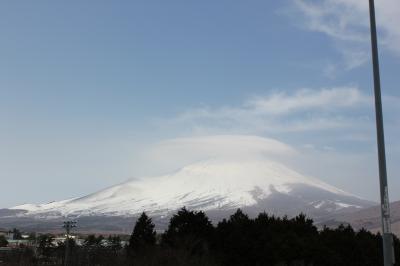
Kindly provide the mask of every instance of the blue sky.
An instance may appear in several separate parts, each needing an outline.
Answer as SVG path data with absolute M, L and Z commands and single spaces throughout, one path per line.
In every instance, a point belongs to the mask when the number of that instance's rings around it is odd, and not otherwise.
M 368 199 L 378 200 L 374 118 L 372 102 L 371 72 L 366 5 L 358 1 L 329 0 L 313 1 L 300 0 L 272 1 L 242 1 L 5 1 L 0 4 L 0 148 L 0 182 L 7 187 L 0 195 L 0 208 L 28 202 L 45 202 L 83 195 L 136 176 L 158 174 L 183 166 L 182 155 L 175 149 L 161 152 L 164 143 L 183 138 L 188 139 L 226 135 L 234 136 L 249 135 L 275 139 L 294 147 L 302 156 L 285 160 L 295 169 Z M 377 11 L 380 39 L 380 52 L 391 199 L 399 200 L 400 190 L 399 171 L 400 147 L 399 106 L 400 32 L 398 28 L 400 5 L 396 0 L 384 1 L 377 0 Z M 164 153 L 177 160 L 166 164 L 159 155 Z M 190 150 L 194 158 L 205 156 L 204 151 Z

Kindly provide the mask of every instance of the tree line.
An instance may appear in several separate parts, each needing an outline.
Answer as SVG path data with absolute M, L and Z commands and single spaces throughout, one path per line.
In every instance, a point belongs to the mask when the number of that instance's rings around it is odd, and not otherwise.
M 161 234 L 157 234 L 152 219 L 143 212 L 137 220 L 127 245 L 121 246 L 120 236 L 110 236 L 106 239 L 102 236 L 88 235 L 82 246 L 77 246 L 73 239 L 69 239 L 69 258 L 68 265 L 84 266 L 111 266 L 126 265 L 139 266 L 143 265 L 188 266 L 204 265 L 235 266 L 259 266 L 263 265 L 280 266 L 376 266 L 383 265 L 381 235 L 372 233 L 363 229 L 356 232 L 350 225 L 341 225 L 334 229 L 325 227 L 319 231 L 312 220 L 301 214 L 293 218 L 272 216 L 262 212 L 256 218 L 251 218 L 239 209 L 227 219 L 224 219 L 214 226 L 203 211 L 193 211 L 183 208 L 171 217 L 167 230 Z M 40 235 L 38 239 L 38 245 L 36 253 L 28 249 L 18 250 L 19 254 L 10 254 L 6 265 L 64 265 L 65 243 L 53 244 L 51 235 Z M 400 265 L 400 240 L 394 236 L 396 260 L 396 265 Z

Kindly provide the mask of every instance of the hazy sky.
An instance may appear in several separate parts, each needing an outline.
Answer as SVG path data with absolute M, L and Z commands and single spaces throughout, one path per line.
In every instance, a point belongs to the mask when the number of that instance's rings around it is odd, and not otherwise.
M 192 161 L 229 152 L 236 153 L 257 149 L 257 137 L 274 139 L 287 145 L 290 154 L 279 156 L 292 168 L 306 175 L 311 175 L 364 198 L 375 200 L 379 198 L 374 121 L 367 1 L 356 0 L 216 1 L 10 1 L 0 2 L 0 208 L 28 202 L 44 202 L 84 195 L 133 177 L 154 175 L 174 170 Z M 400 2 L 396 0 L 376 0 L 388 165 L 388 176 L 391 200 L 400 200 L 400 117 Z

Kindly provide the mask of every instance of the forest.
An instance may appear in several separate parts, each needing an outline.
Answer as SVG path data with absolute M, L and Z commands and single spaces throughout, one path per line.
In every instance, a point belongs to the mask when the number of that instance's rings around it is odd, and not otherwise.
M 349 265 L 372 266 L 383 265 L 381 235 L 372 233 L 364 229 L 356 231 L 349 225 L 341 225 L 336 228 L 317 228 L 312 220 L 301 214 L 293 218 L 272 216 L 266 213 L 260 213 L 256 218 L 251 218 L 239 209 L 227 219 L 226 218 L 214 225 L 203 211 L 193 211 L 183 208 L 171 217 L 168 227 L 163 233 L 157 233 L 150 217 L 144 213 L 137 219 L 132 233 L 126 246 L 121 244 L 121 236 L 114 236 L 88 235 L 82 245 L 77 245 L 73 239 L 69 239 L 67 261 L 65 261 L 66 245 L 62 241 L 54 245 L 53 236 L 49 234 L 37 235 L 36 248 L 22 247 L 0 255 L 0 265 L 15 266 L 47 265 L 94 266 L 117 266 L 122 265 L 143 266 L 163 265 L 170 266 L 199 265 L 242 266 L 262 265 L 281 266 L 345 266 Z M 396 257 L 396 265 L 400 265 L 400 240 L 394 235 L 394 245 Z

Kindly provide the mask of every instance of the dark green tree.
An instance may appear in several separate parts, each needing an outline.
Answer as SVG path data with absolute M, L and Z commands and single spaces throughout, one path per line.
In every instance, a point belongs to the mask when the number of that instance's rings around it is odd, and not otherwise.
M 213 249 L 218 251 L 217 257 L 222 265 L 235 265 L 239 266 L 251 265 L 255 265 L 255 255 L 256 253 L 254 247 L 256 236 L 253 235 L 254 229 L 254 221 L 250 219 L 247 215 L 242 212 L 239 208 L 228 220 L 224 219 L 218 225 L 216 229 L 216 235 L 214 243 L 215 247 Z
M 145 212 L 143 212 L 136 222 L 135 226 L 129 240 L 129 250 L 133 251 L 134 250 L 139 250 L 154 245 L 156 241 L 156 233 L 154 229 L 155 225 L 153 224 L 152 219 L 147 216 Z
M 102 247 L 104 238 L 102 235 L 99 235 L 97 238 L 95 235 L 91 234 L 92 235 L 88 235 L 83 244 L 84 247 L 87 248 L 98 248 Z
M 121 240 L 119 236 L 112 236 L 110 235 L 107 240 L 107 247 L 113 251 L 115 252 L 119 251 L 122 247 L 121 242 Z
M 37 240 L 36 239 L 36 233 L 32 232 L 30 234 L 29 232 L 28 240 L 33 241 Z
M 8 242 L 6 238 L 2 235 L 0 235 L 0 247 L 6 247 L 8 244 Z
M 162 237 L 162 243 L 165 245 L 176 248 L 189 250 L 191 254 L 203 254 L 208 251 L 214 232 L 214 228 L 211 222 L 203 211 L 189 211 L 184 207 L 177 212 L 171 219 L 167 230 Z
M 54 241 L 54 237 L 52 235 L 48 234 L 43 234 L 38 237 L 38 250 L 39 254 L 45 257 L 49 257 L 51 254 L 53 250 L 54 246 L 53 241 Z
M 104 237 L 101 235 L 97 236 L 92 234 L 87 236 L 83 244 L 83 250 L 85 251 L 86 255 L 86 262 L 83 264 L 88 266 L 97 265 L 102 265 L 101 262 L 109 259 L 110 255 L 105 246 L 103 245 L 105 244 Z

